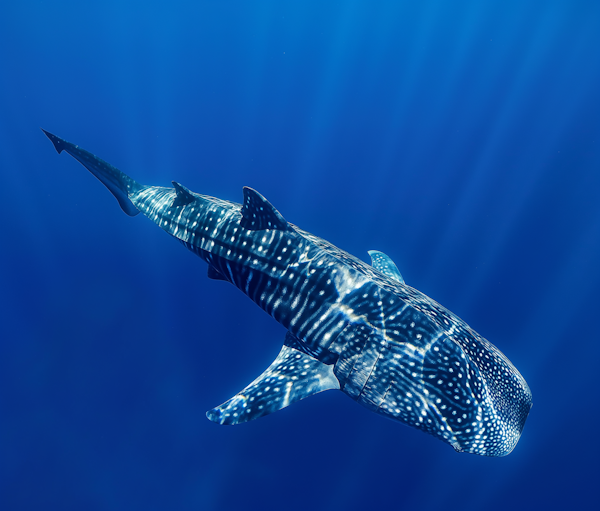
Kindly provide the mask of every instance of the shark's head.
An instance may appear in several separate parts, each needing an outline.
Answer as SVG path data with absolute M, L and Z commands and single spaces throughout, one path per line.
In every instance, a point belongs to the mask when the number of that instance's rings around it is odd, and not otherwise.
M 442 336 L 434 342 L 424 358 L 423 369 L 423 392 L 428 393 L 429 401 L 439 417 L 437 434 L 459 451 L 489 456 L 505 456 L 513 450 L 519 439 L 532 404 L 531 392 L 523 377 L 503 354 L 487 341 L 479 337 L 463 338 L 459 341 Z

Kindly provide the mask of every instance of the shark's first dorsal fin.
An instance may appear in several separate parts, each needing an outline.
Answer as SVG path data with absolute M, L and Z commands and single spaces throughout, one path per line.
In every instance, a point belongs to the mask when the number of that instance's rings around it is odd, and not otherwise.
M 176 196 L 172 203 L 171 207 L 178 207 L 187 205 L 195 201 L 196 198 L 191 191 L 184 186 L 174 181 L 171 181 L 174 187 L 176 192 Z
M 324 364 L 316 359 L 285 344 L 277 357 L 268 369 L 258 378 L 238 394 L 220 406 L 207 412 L 207 416 L 210 420 L 221 424 L 232 425 L 249 421 L 270 414 L 306 397 L 327 390 L 340 388 L 339 383 L 333 372 L 333 366 Z
M 42 129 L 44 133 L 50 140 L 59 154 L 64 150 L 78 161 L 84 166 L 107 187 L 117 200 L 123 211 L 130 216 L 138 215 L 139 211 L 129 199 L 129 195 L 135 193 L 144 188 L 144 187 L 128 176 L 113 166 L 97 157 L 91 153 L 82 149 L 77 146 L 62 139 Z
M 261 194 L 249 187 L 243 187 L 244 197 L 244 202 L 241 210 L 242 218 L 240 225 L 245 228 L 251 230 L 262 230 L 266 229 L 283 230 L 288 230 L 288 223 L 283 217 Z
M 402 276 L 394 262 L 385 253 L 378 251 L 372 250 L 368 252 L 371 258 L 373 267 L 390 278 L 404 284 L 404 280 Z

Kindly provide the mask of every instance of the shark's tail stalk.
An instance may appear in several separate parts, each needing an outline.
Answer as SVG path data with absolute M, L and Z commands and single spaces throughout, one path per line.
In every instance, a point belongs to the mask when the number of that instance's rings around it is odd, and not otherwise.
M 113 166 L 92 154 L 42 129 L 44 133 L 50 140 L 59 154 L 64 150 L 88 169 L 91 173 L 103 183 L 115 197 L 124 212 L 130 216 L 135 216 L 140 212 L 134 205 L 128 197 L 145 188 L 140 184 Z

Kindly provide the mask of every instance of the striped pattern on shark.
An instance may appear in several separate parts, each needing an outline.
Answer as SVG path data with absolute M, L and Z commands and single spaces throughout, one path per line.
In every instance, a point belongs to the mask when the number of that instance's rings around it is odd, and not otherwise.
M 488 456 L 503 456 L 514 450 L 533 402 L 528 384 L 504 354 L 440 304 L 405 283 L 393 260 L 381 252 L 370 251 L 372 266 L 288 222 L 261 194 L 245 186 L 242 205 L 195 193 L 175 181 L 172 188 L 141 185 L 111 165 L 75 145 L 44 131 L 59 153 L 64 150 L 80 162 L 112 192 L 127 215 L 142 213 L 208 263 L 208 277 L 230 282 L 288 330 L 281 352 L 268 369 L 236 396 L 206 413 L 209 419 L 220 424 L 237 424 L 264 416 L 321 391 L 338 389 L 374 412 L 422 430 L 453 446 L 456 451 Z

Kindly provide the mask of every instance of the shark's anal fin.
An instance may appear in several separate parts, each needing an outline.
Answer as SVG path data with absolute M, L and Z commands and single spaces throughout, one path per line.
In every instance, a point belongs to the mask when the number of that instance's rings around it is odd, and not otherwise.
M 50 140 L 59 154 L 63 151 L 65 151 L 77 160 L 105 185 L 118 201 L 121 208 L 124 212 L 130 216 L 138 215 L 139 211 L 129 199 L 129 195 L 137 192 L 144 187 L 113 166 L 97 157 L 91 153 L 42 129 L 44 133 Z
M 211 421 L 227 425 L 233 425 L 249 421 L 270 414 L 306 397 L 327 390 L 340 388 L 339 383 L 333 372 L 333 366 L 324 364 L 310 356 L 284 344 L 279 354 L 272 364 L 263 374 L 238 394 L 220 406 L 208 411 L 206 415 Z
M 215 280 L 219 280 L 228 281 L 228 279 L 224 276 L 215 267 L 210 264 L 208 266 L 207 275 L 209 279 Z
M 195 201 L 196 198 L 191 191 L 182 185 L 174 181 L 171 181 L 174 187 L 176 192 L 176 196 L 172 203 L 171 207 L 178 207 L 185 206 Z
M 368 252 L 371 258 L 373 267 L 390 278 L 404 284 L 404 280 L 402 276 L 394 262 L 385 253 L 378 251 L 372 250 Z
M 243 228 L 251 230 L 262 230 L 266 229 L 283 230 L 288 230 L 288 223 L 278 211 L 261 194 L 249 187 L 243 187 L 244 199 L 241 211 L 242 217 L 240 224 Z

